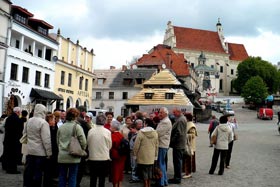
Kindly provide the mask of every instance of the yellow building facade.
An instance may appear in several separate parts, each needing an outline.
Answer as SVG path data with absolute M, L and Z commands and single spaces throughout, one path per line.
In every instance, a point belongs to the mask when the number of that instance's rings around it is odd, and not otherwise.
M 94 76 L 93 71 L 94 54 L 93 49 L 90 51 L 86 48 L 81 46 L 78 41 L 75 43 L 70 40 L 70 38 L 65 38 L 60 35 L 60 30 L 58 30 L 57 34 L 52 34 L 52 36 L 59 43 L 58 54 L 57 58 L 53 59 L 56 63 L 55 70 L 55 75 L 54 92 L 58 95 L 64 99 L 61 102 L 57 104 L 56 108 L 62 109 L 66 110 L 71 107 L 77 107 L 81 105 L 85 106 L 88 110 L 91 106 L 92 94 L 92 84 Z

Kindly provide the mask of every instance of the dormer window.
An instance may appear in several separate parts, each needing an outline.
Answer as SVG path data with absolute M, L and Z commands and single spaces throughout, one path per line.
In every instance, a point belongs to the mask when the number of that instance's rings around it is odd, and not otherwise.
M 24 17 L 18 14 L 15 14 L 14 17 L 14 19 L 24 24 L 26 24 L 27 19 Z
M 174 97 L 174 93 L 165 93 L 165 99 L 173 99 Z
M 141 78 L 136 78 L 136 84 L 142 84 L 143 83 L 145 79 Z
M 99 85 L 103 85 L 105 83 L 105 79 L 103 78 L 98 78 L 97 81 L 98 81 L 97 84 Z
M 133 79 L 129 78 L 125 78 L 124 80 L 123 78 L 123 85 L 128 85 L 126 86 L 131 85 Z
M 43 28 L 39 26 L 38 27 L 38 32 L 44 35 L 47 35 L 48 32 L 47 29 Z
M 145 99 L 152 99 L 154 94 L 155 93 L 150 92 L 149 93 L 145 93 Z

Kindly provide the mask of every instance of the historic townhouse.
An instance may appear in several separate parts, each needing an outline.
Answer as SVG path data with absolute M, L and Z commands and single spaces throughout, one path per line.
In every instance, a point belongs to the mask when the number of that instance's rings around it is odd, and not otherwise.
M 34 18 L 32 13 L 21 7 L 13 5 L 11 7 L 11 18 L 8 42 L 9 47 L 7 50 L 4 79 L 5 84 L 4 91 L 4 108 L 10 107 L 19 106 L 30 111 L 36 103 L 41 103 L 47 106 L 49 111 L 53 110 L 54 103 L 62 99 L 53 92 L 54 82 L 55 63 L 52 58 L 57 55 L 58 43 L 53 39 L 49 37 L 49 30 L 54 27 L 44 21 Z
M 93 86 L 92 93 L 93 91 L 92 108 L 106 109 L 105 110 L 113 112 L 115 116 L 121 115 L 123 116 L 127 116 L 129 111 L 125 108 L 124 104 L 141 90 L 144 82 L 149 79 L 152 75 L 156 73 L 156 69 L 143 69 L 139 68 L 135 69 L 135 66 L 125 66 L 121 69 L 116 69 L 112 66 L 109 70 L 95 70 L 94 72 L 96 76 L 93 82 Z
M 54 89 L 55 93 L 64 99 L 59 102 L 61 103 L 57 103 L 57 108 L 65 110 L 70 107 L 77 107 L 80 105 L 84 105 L 88 110 L 92 105 L 92 94 L 93 70 L 93 61 L 95 55 L 92 48 L 89 52 L 86 47 L 82 47 L 79 43 L 79 40 L 75 43 L 70 40 L 70 38 L 65 38 L 60 34 L 60 30 L 58 30 L 57 34 L 51 34 L 51 37 L 55 39 L 59 43 L 58 52 L 58 56 L 54 58 L 56 62 L 55 73 L 55 78 Z
M 169 21 L 166 30 L 163 44 L 170 46 L 174 52 L 184 54 L 184 57 L 200 75 L 200 85 L 198 88 L 204 95 L 217 92 L 220 95 L 229 95 L 234 91 L 232 88 L 232 81 L 236 76 L 236 72 L 238 64 L 249 57 L 243 44 L 238 44 L 225 42 L 222 25 L 219 20 L 216 25 L 217 31 L 211 31 L 175 26 Z

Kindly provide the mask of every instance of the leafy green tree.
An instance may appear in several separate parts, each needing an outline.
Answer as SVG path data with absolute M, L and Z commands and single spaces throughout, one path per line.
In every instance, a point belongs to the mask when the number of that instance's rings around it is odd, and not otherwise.
M 268 91 L 265 83 L 261 77 L 259 76 L 256 76 L 252 77 L 247 81 L 242 90 L 241 96 L 244 98 L 245 102 L 253 103 L 257 105 L 260 105 L 265 99 L 268 95 Z
M 240 93 L 242 92 L 242 88 L 251 77 L 256 76 L 260 76 L 266 84 L 268 89 L 269 94 L 270 93 L 274 93 L 279 90 L 280 80 L 280 72 L 277 71 L 277 68 L 267 61 L 261 59 L 261 57 L 250 57 L 241 63 L 240 63 L 237 68 L 237 79 L 234 81 L 233 86 L 236 91 Z

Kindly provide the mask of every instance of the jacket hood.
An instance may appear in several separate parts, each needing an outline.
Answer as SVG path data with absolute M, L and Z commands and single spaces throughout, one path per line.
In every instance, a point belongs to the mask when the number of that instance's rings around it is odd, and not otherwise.
M 140 130 L 148 139 L 152 139 L 152 138 L 156 137 L 157 133 L 152 127 L 144 127 L 144 128 Z
M 221 131 L 225 132 L 229 130 L 229 128 L 227 124 L 221 124 L 218 126 Z
M 34 109 L 34 117 L 38 117 L 44 119 L 45 119 L 45 116 L 47 111 L 45 106 L 41 104 L 36 104 L 35 108 Z

